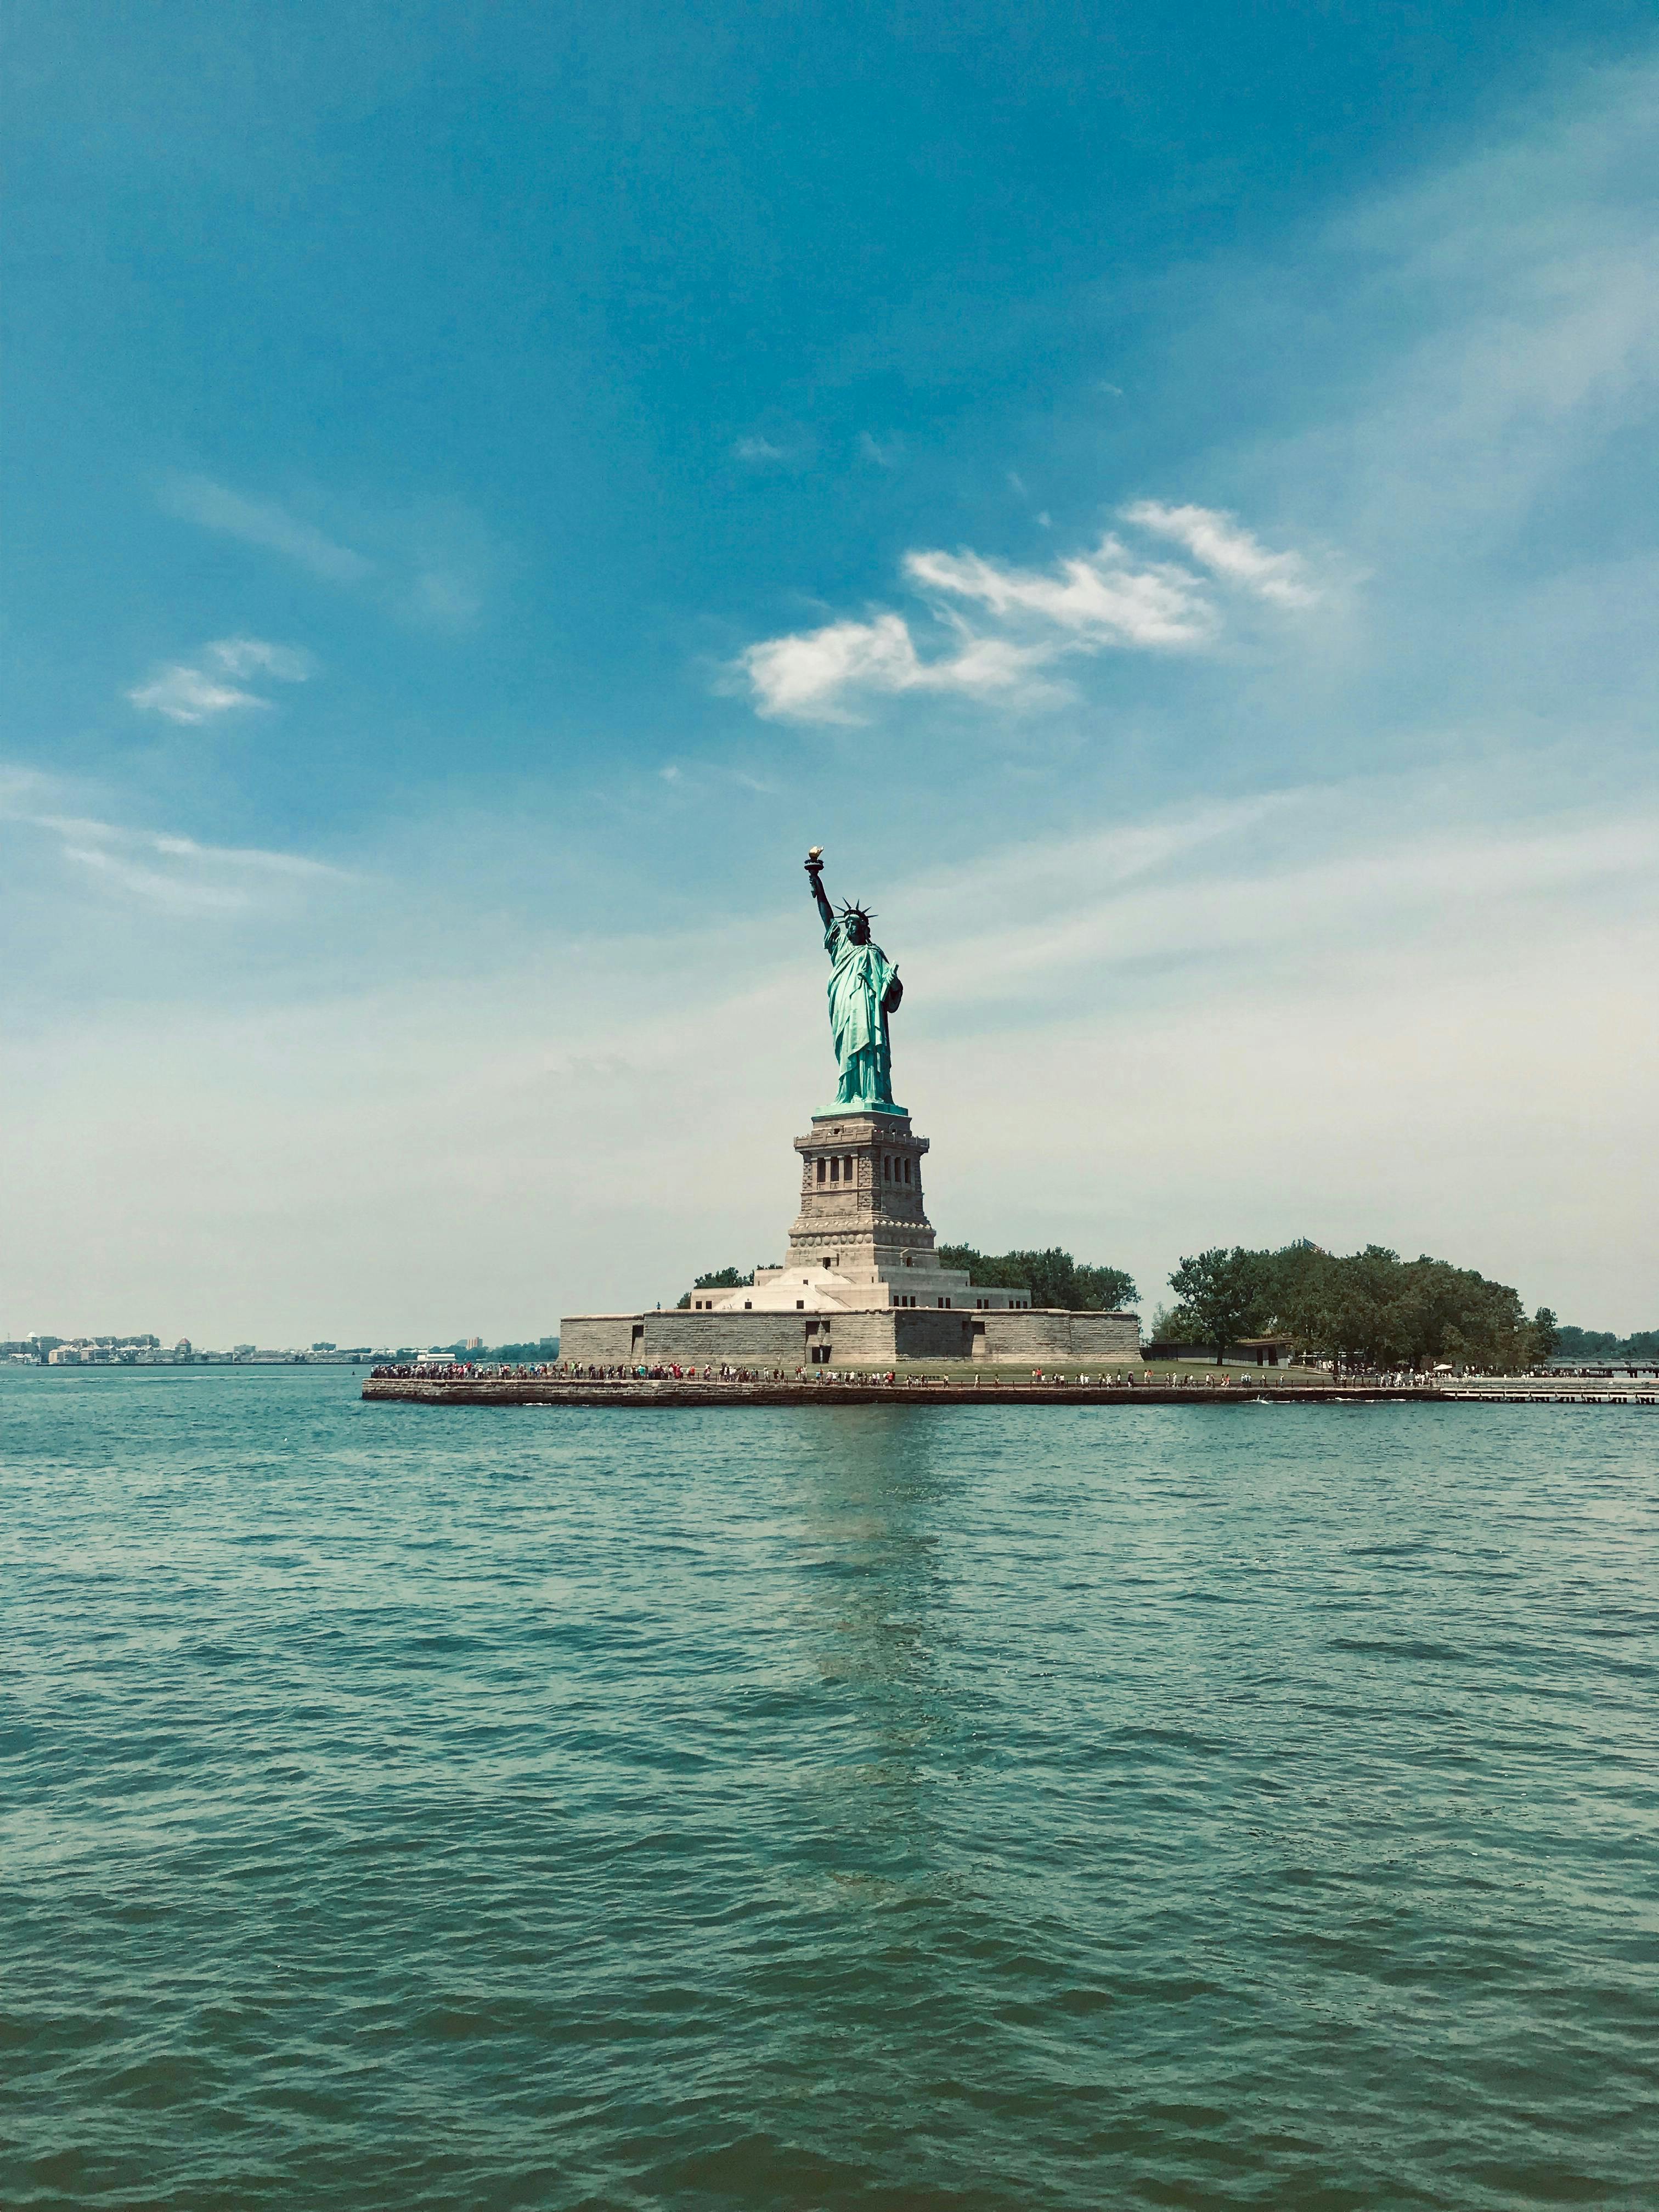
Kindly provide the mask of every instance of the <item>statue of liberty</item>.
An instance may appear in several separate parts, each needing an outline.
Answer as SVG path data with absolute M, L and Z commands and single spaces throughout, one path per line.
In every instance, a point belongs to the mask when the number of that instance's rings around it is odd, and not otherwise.
M 870 937 L 871 914 L 856 902 L 845 902 L 836 914 L 822 889 L 822 848 L 811 849 L 805 866 L 823 927 L 825 948 L 832 963 L 828 986 L 829 1013 L 839 1070 L 836 1106 L 851 1111 L 903 1112 L 892 1101 L 888 1018 L 900 1005 L 903 991 L 896 969 Z

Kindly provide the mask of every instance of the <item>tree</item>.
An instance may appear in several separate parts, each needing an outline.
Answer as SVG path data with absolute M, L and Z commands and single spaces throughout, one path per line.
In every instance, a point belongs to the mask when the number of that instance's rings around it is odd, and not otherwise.
M 1583 1360 L 1613 1360 L 1649 1361 L 1659 1357 L 1659 1330 L 1638 1331 L 1621 1340 L 1614 1332 L 1589 1330 L 1562 1323 L 1558 1329 L 1558 1350 L 1570 1358 Z
M 1609 1358 L 1616 1357 L 1626 1348 L 1614 1333 L 1584 1329 L 1572 1325 L 1559 1325 L 1558 1331 L 1558 1349 L 1571 1358 L 1583 1359 Z
M 1516 1291 L 1425 1255 L 1408 1263 L 1386 1248 L 1373 1245 L 1350 1255 L 1337 1255 L 1306 1245 L 1255 1255 L 1263 1286 L 1263 1312 L 1273 1327 L 1283 1328 L 1310 1352 L 1331 1359 L 1334 1367 L 1419 1367 L 1443 1359 L 1499 1372 L 1525 1368 L 1540 1358 L 1540 1323 L 1556 1326 L 1546 1310 L 1529 1322 Z
M 1081 1295 L 1078 1302 L 1080 1310 L 1121 1311 L 1133 1306 L 1138 1301 L 1138 1290 L 1133 1278 L 1121 1268 L 1079 1263 L 1076 1279 Z
M 731 1289 L 752 1285 L 754 1279 L 752 1269 L 747 1273 L 739 1272 L 735 1267 L 728 1265 L 717 1270 L 696 1277 L 694 1289 Z M 677 1303 L 678 1309 L 690 1308 L 691 1293 L 682 1293 Z
M 1058 1247 L 1040 1250 L 1018 1249 L 1001 1255 L 986 1255 L 964 1243 L 939 1245 L 936 1255 L 942 1267 L 968 1273 L 975 1285 L 984 1287 L 1022 1288 L 1028 1291 L 1033 1306 L 1078 1310 L 1117 1310 L 1133 1304 L 1139 1295 L 1132 1276 L 1120 1268 L 1076 1262 L 1070 1253 Z
M 1217 1364 L 1223 1364 L 1228 1345 L 1251 1330 L 1260 1314 L 1264 1288 L 1261 1256 L 1239 1249 L 1214 1248 L 1183 1260 L 1168 1279 L 1179 1300 L 1183 1319 L 1189 1317 L 1200 1340 L 1214 1348 Z
M 1548 1308 L 1540 1306 L 1535 1312 L 1532 1326 L 1534 1342 L 1534 1360 L 1540 1363 L 1548 1360 L 1556 1352 L 1561 1341 L 1561 1331 L 1555 1314 Z

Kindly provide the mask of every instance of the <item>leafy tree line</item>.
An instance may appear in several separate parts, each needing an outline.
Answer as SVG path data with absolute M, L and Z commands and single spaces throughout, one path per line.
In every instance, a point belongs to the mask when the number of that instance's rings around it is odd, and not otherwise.
M 1121 1268 L 1077 1262 L 1070 1253 L 1057 1246 L 1042 1250 L 1016 1249 L 1001 1255 L 986 1255 L 966 1244 L 945 1244 L 936 1247 L 940 1265 L 948 1269 L 966 1270 L 978 1286 L 1028 1289 L 1033 1307 L 1112 1311 L 1133 1305 L 1139 1295 L 1133 1278 Z
M 1408 1262 L 1380 1245 L 1341 1256 L 1302 1243 L 1277 1251 L 1218 1248 L 1183 1259 L 1168 1279 L 1180 1303 L 1158 1316 L 1158 1334 L 1208 1347 L 1220 1363 L 1229 1346 L 1249 1336 L 1283 1333 L 1308 1355 L 1349 1367 L 1416 1369 L 1445 1361 L 1502 1373 L 1525 1369 L 1550 1356 L 1560 1337 L 1555 1316 L 1545 1307 L 1528 1319 L 1516 1291 L 1425 1255 Z
M 1557 1351 L 1565 1357 L 1583 1361 L 1616 1360 L 1649 1361 L 1659 1358 L 1659 1329 L 1638 1331 L 1621 1339 L 1613 1332 L 1589 1330 L 1565 1323 L 1559 1328 Z
M 733 1266 L 729 1265 L 717 1270 L 696 1277 L 694 1287 L 698 1290 L 737 1288 L 753 1285 L 754 1272 L 741 1273 Z M 679 1309 L 690 1308 L 691 1293 L 682 1293 L 676 1304 Z

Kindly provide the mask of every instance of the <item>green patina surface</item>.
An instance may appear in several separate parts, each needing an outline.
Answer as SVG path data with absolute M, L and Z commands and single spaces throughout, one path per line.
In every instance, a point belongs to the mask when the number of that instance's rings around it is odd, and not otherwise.
M 840 1075 L 835 1108 L 902 1113 L 892 1099 L 890 1031 L 885 1002 L 897 971 L 874 942 L 857 942 L 849 918 L 841 915 L 824 930 L 824 945 L 832 963 L 828 985 L 829 1014 Z

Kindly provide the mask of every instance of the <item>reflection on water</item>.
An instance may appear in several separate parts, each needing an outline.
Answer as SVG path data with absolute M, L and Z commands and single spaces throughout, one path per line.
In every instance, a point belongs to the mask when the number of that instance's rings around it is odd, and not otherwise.
M 963 1730 L 950 1675 L 939 1666 L 939 1646 L 951 1639 L 951 1588 L 939 1566 L 939 1514 L 950 1511 L 952 1489 L 947 1441 L 936 1427 L 908 1419 L 901 1410 L 873 1407 L 805 1424 L 789 1498 L 799 1526 L 792 1547 L 800 1632 L 837 1724 L 838 1751 L 802 1782 L 803 1814 L 813 1857 L 841 1890 L 868 1899 L 925 1883 L 930 1873 L 930 1799 L 948 1778 Z

